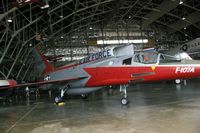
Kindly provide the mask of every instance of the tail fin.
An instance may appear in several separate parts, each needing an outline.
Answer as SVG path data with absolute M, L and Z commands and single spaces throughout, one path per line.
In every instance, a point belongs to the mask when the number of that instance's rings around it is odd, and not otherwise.
M 42 53 L 40 53 L 40 51 L 38 49 L 34 48 L 33 48 L 32 52 L 33 50 L 33 55 L 35 59 L 35 62 L 37 66 L 37 68 L 40 74 L 46 74 L 54 70 L 54 67 L 50 64 Z

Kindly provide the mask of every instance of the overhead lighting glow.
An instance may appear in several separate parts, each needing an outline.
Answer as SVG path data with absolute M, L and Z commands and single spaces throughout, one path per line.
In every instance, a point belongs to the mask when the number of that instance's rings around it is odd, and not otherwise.
M 134 40 L 103 40 L 105 41 L 101 40 L 99 40 L 98 39 L 97 44 L 122 44 L 135 43 L 148 43 L 148 39 L 136 39 Z
M 179 2 L 179 4 L 183 4 L 183 1 L 181 0 Z
M 186 30 L 186 27 L 183 28 Z
M 10 24 L 11 23 L 13 22 L 11 18 L 7 18 L 9 19 L 7 20 Z
M 43 9 L 49 8 L 49 4 L 47 4 L 43 6 L 40 8 Z
M 92 28 L 93 27 L 88 28 L 91 30 Z
M 25 3 L 32 1 L 30 0 L 25 0 Z
M 185 20 L 187 18 L 183 17 L 182 16 L 182 20 Z

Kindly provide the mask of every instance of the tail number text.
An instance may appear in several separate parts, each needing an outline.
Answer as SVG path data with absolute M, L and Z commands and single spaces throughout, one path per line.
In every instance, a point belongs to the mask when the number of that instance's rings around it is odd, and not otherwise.
M 195 69 L 194 67 L 176 67 L 176 69 L 175 73 L 194 73 Z

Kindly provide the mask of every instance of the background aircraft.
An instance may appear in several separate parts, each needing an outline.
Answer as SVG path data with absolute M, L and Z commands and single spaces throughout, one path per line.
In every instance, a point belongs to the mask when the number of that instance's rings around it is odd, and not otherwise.
M 189 55 L 194 55 L 200 53 L 200 37 L 198 38 L 197 38 L 193 40 L 191 40 L 175 48 L 171 49 L 168 49 L 170 50 L 163 52 L 166 54 L 177 56 L 180 56 L 184 58 L 192 59 L 192 58 L 188 56 L 187 55 L 187 58 L 185 54 L 181 54 L 185 52 Z
M 5 90 L 1 91 L 0 96 L 1 99 L 5 101 L 7 98 L 8 97 L 12 94 L 12 87 L 17 85 L 17 82 L 16 81 L 12 79 L 7 79 L 9 80 L 0 80 L 0 90 L 5 87 L 10 88 L 7 90 L 3 89 Z
M 11 80 L 7 79 L 9 80 L 0 80 L 0 88 L 3 87 L 10 87 L 18 85 L 17 84 L 17 82 L 16 81 L 12 79 Z
M 193 60 L 181 60 L 175 57 L 163 54 L 152 52 L 144 52 L 134 53 L 133 45 L 127 45 L 127 46 L 111 48 L 112 49 L 107 49 L 91 55 L 72 64 L 56 68 L 53 67 L 38 50 L 34 49 L 33 52 L 35 56 L 40 72 L 44 75 L 44 79 L 40 82 L 17 85 L 15 87 L 29 86 L 34 85 L 39 85 L 48 84 L 48 89 L 60 89 L 60 95 L 55 98 L 55 102 L 58 103 L 62 101 L 64 94 L 73 95 L 84 95 L 98 90 L 105 86 L 116 85 L 120 85 L 120 90 L 123 94 L 121 102 L 124 106 L 128 103 L 127 92 L 126 90 L 129 83 L 146 82 L 158 81 L 163 80 L 168 80 L 189 78 L 200 77 L 200 62 Z M 46 85 L 45 86 L 41 86 L 41 88 L 45 89 Z

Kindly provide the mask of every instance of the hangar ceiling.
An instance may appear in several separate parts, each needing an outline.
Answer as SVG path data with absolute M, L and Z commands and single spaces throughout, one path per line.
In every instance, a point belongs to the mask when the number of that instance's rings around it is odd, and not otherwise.
M 90 53 L 97 51 L 109 45 L 103 42 L 102 46 L 95 43 L 99 40 L 148 39 L 150 38 L 157 43 L 184 41 L 199 37 L 200 29 L 200 0 L 2 0 L 0 4 L 0 69 L 0 77 L 5 78 L 14 78 L 22 80 L 31 79 L 31 76 L 37 73 L 33 64 L 33 60 L 30 53 L 31 47 L 36 46 L 50 55 L 53 53 L 57 55 L 64 53 L 69 59 L 67 60 L 75 60 Z

